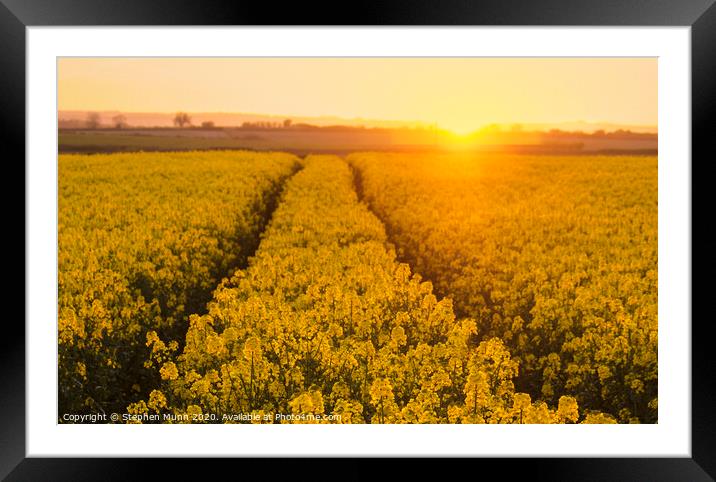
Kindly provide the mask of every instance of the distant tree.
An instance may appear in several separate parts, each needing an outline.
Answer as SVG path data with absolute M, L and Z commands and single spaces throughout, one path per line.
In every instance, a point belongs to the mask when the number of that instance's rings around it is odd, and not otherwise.
M 201 127 L 207 129 L 211 129 L 215 127 L 215 125 L 213 121 L 204 121 L 201 123 Z
M 182 128 L 186 125 L 191 125 L 191 119 L 189 115 L 187 113 L 183 112 L 178 112 L 175 116 L 174 120 L 173 121 L 174 125 L 179 127 Z
M 292 125 L 292 121 L 291 119 L 287 119 L 283 121 L 283 126 L 284 128 L 288 128 Z
M 123 114 L 119 114 L 113 117 L 112 116 L 112 121 L 115 128 L 120 129 L 127 127 L 127 121 L 126 116 L 122 115 Z
M 88 112 L 87 117 L 86 124 L 89 129 L 95 129 L 99 128 L 100 124 L 100 116 L 98 113 L 94 112 Z

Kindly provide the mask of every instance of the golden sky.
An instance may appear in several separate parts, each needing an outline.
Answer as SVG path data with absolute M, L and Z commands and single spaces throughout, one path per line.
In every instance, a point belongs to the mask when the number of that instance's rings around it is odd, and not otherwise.
M 437 124 L 442 128 L 464 133 L 491 123 L 555 123 L 581 121 L 651 126 L 657 126 L 657 59 L 613 58 L 63 58 L 58 60 L 58 110 L 116 110 L 124 112 L 235 112 L 303 116 L 336 116 L 348 118 L 418 121 Z

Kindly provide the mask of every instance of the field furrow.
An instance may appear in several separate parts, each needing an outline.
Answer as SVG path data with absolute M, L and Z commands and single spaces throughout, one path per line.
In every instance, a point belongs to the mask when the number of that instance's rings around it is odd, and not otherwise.
M 60 155 L 59 160 L 58 278 L 60 413 L 120 412 L 131 402 L 145 395 L 159 377 L 144 364 L 149 354 L 145 337 L 149 330 L 159 333 L 169 345 L 180 347 L 186 335 L 188 314 L 202 311 L 213 290 L 223 277 L 244 265 L 258 244 L 259 236 L 271 214 L 282 185 L 299 167 L 299 158 L 283 153 L 233 152 L 140 153 L 105 155 Z
M 518 367 L 498 338 L 476 341 L 474 320 L 455 320 L 450 299 L 438 300 L 432 291 L 432 285 L 411 274 L 409 266 L 397 262 L 394 251 L 388 247 L 384 226 L 356 196 L 351 169 L 342 159 L 332 156 L 310 156 L 304 169 L 289 181 L 258 250 L 246 270 L 239 270 L 216 290 L 206 315 L 192 315 L 183 352 L 177 354 L 153 332 L 147 336 L 153 352 L 150 361 L 160 372 L 163 382 L 148 398 L 127 408 L 133 422 L 193 422 L 429 423 L 448 422 L 489 423 L 548 423 L 575 422 L 579 419 L 575 400 L 564 396 L 552 410 L 543 403 L 532 403 L 528 395 L 514 392 L 512 381 Z M 590 422 L 610 421 L 609 417 L 590 415 L 583 418 Z
M 519 367 L 516 388 L 552 405 L 564 394 L 575 395 L 581 407 L 612 413 L 622 422 L 655 422 L 657 418 L 657 159 L 649 156 L 524 156 L 468 154 L 418 155 L 367 153 L 347 157 L 358 173 L 363 197 L 385 223 L 402 259 L 409 261 L 416 271 L 435 283 L 436 292 L 453 300 L 457 315 L 475 318 L 480 340 L 498 336 L 508 346 Z

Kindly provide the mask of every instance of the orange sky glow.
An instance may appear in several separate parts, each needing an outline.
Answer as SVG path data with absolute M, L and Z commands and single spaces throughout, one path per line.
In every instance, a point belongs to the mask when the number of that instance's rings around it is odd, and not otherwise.
M 459 133 L 471 132 L 488 124 L 554 124 L 579 121 L 656 127 L 657 123 L 657 59 L 653 58 L 60 58 L 58 62 L 58 108 L 62 111 L 70 110 L 138 112 L 234 112 L 302 116 L 335 116 L 346 118 L 416 121 L 432 124 Z

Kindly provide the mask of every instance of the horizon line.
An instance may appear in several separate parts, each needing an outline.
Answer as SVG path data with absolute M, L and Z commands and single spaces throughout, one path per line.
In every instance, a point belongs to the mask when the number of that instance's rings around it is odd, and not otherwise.
M 439 127 L 439 122 L 409 119 L 384 119 L 365 117 L 349 117 L 333 114 L 310 115 L 232 111 L 192 111 L 184 110 L 162 111 L 125 111 L 117 109 L 74 109 L 57 109 L 58 120 L 75 120 L 73 119 L 59 119 L 62 113 L 76 114 L 105 113 L 115 113 L 129 115 L 151 115 L 170 116 L 182 112 L 192 115 L 206 116 L 204 115 L 249 116 L 280 118 L 288 121 L 292 118 L 326 120 L 342 120 L 352 122 L 358 121 L 372 123 L 406 124 L 403 127 L 414 127 L 418 125 L 426 127 Z M 482 123 L 471 130 L 465 132 L 474 132 L 492 126 L 506 127 L 523 126 L 557 126 L 567 124 L 584 124 L 595 127 L 595 130 L 600 130 L 599 126 L 607 125 L 619 128 L 628 128 L 649 129 L 658 132 L 658 124 L 644 124 L 602 120 L 596 121 L 591 120 L 575 119 L 576 120 L 548 121 L 532 121 L 528 122 L 518 121 Z M 141 128 L 150 126 L 137 126 Z M 234 127 L 227 125 L 223 127 Z M 452 131 L 452 129 L 442 129 Z

